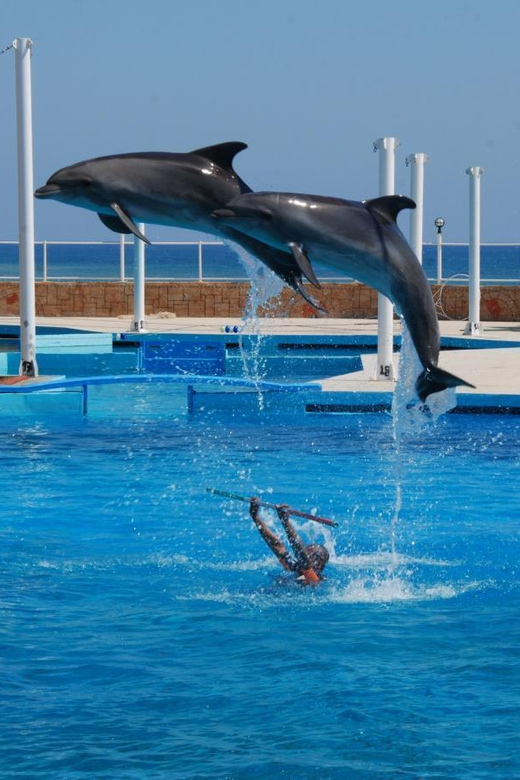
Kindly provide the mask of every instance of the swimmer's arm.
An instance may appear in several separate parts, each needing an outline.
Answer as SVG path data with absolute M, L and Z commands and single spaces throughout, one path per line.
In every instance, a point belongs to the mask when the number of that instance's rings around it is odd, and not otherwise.
M 279 560 L 284 568 L 288 570 L 292 570 L 291 558 L 289 553 L 282 541 L 277 535 L 272 532 L 259 515 L 259 506 L 255 498 L 252 498 L 250 504 L 250 515 L 259 531 L 261 536 L 269 547 Z
M 305 546 L 301 538 L 296 532 L 290 521 L 290 517 L 287 511 L 286 505 L 279 505 L 277 508 L 277 512 L 284 528 L 292 548 L 295 554 L 298 565 L 305 569 L 310 569 L 312 568 L 310 560 L 307 554 Z

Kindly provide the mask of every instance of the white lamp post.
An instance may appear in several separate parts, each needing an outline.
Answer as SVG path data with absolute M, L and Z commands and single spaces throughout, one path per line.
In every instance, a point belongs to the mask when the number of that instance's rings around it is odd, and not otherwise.
M 440 284 L 442 280 L 442 230 L 445 224 L 445 220 L 441 217 L 437 217 L 434 223 L 437 230 L 436 238 L 437 256 L 437 283 Z

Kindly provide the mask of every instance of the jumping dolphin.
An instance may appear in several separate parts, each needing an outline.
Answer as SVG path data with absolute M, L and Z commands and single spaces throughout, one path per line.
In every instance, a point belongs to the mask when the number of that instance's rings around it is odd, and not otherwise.
M 233 160 L 236 154 L 248 146 L 243 142 L 227 142 L 184 153 L 164 153 L 156 152 L 132 153 L 95 158 L 60 169 L 51 176 L 45 185 L 36 190 L 35 198 L 51 199 L 97 212 L 100 219 L 109 229 L 118 233 L 132 233 L 145 242 L 150 243 L 134 222 L 141 222 L 172 226 L 207 232 L 238 243 L 309 300 L 301 285 L 302 273 L 292 256 L 215 221 L 211 216 L 212 211 L 224 206 L 235 197 L 252 191 L 233 169 Z
M 421 265 L 396 224 L 396 218 L 402 209 L 415 207 L 415 203 L 405 196 L 386 196 L 361 202 L 319 196 L 289 193 L 259 192 L 238 196 L 223 209 L 216 210 L 213 215 L 216 220 L 274 247 L 291 254 L 305 275 L 312 279 L 312 260 L 337 269 L 384 294 L 392 301 L 405 320 L 423 369 L 415 386 L 419 397 L 423 402 L 430 394 L 459 385 L 473 386 L 437 366 L 440 347 L 439 328 L 431 291 Z

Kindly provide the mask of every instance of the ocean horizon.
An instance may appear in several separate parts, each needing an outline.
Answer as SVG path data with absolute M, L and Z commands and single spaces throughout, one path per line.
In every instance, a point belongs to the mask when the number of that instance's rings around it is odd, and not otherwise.
M 44 263 L 44 242 L 37 242 L 35 250 L 35 266 L 36 280 L 61 281 L 117 281 L 122 278 L 131 279 L 133 275 L 133 242 L 125 242 L 124 274 L 120 258 L 120 243 L 116 242 L 46 243 L 46 263 Z M 146 248 L 146 279 L 151 280 L 179 280 L 236 281 L 249 279 L 246 266 L 231 246 L 218 242 L 202 242 L 201 259 L 199 263 L 199 242 L 188 243 L 158 242 Z M 495 282 L 512 284 L 520 282 L 520 244 L 485 244 L 481 246 L 481 283 L 488 284 Z M 469 272 L 469 249 L 467 244 L 443 244 L 441 280 L 453 283 L 465 283 Z M 19 279 L 18 242 L 0 242 L 0 280 Z M 429 280 L 437 281 L 437 247 L 426 243 L 423 248 L 423 267 Z M 351 278 L 314 262 L 317 277 L 323 281 L 341 282 Z

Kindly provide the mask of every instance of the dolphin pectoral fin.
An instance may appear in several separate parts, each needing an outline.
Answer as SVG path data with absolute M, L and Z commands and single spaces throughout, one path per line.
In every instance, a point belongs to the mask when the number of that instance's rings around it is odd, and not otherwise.
M 147 237 L 140 231 L 132 220 L 123 210 L 116 202 L 110 204 L 110 209 L 111 207 L 119 219 L 127 229 L 127 232 L 132 233 L 141 240 L 147 244 L 151 246 L 151 243 Z
M 375 213 L 388 223 L 395 222 L 400 211 L 407 208 L 412 209 L 416 209 L 416 203 L 411 199 L 405 196 L 397 195 L 390 195 L 368 200 L 363 202 L 366 208 L 370 211 Z
M 119 217 L 98 213 L 98 217 L 107 228 L 114 232 L 122 234 L 128 234 L 132 232 L 122 221 Z
M 298 266 L 309 282 L 319 289 L 322 288 L 314 273 L 310 261 L 302 247 L 294 242 L 289 242 L 288 246 Z
M 475 386 L 468 382 L 436 366 L 431 365 L 419 375 L 416 384 L 416 389 L 420 400 L 424 402 L 427 397 L 433 393 L 440 392 L 450 387 L 465 386 L 474 388 Z
M 232 209 L 224 208 L 222 209 L 216 209 L 211 213 L 211 217 L 217 220 L 221 220 L 225 219 L 234 218 L 238 215 Z

